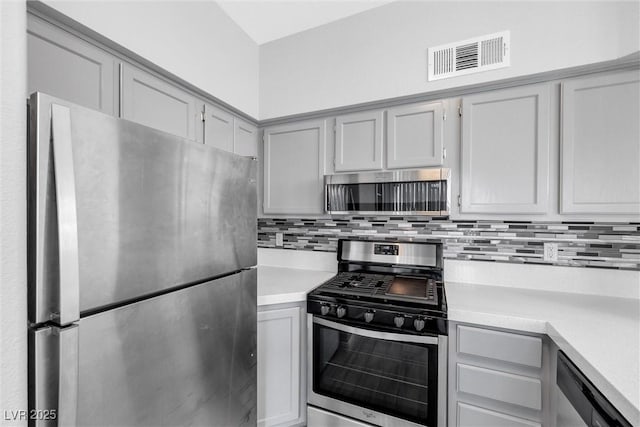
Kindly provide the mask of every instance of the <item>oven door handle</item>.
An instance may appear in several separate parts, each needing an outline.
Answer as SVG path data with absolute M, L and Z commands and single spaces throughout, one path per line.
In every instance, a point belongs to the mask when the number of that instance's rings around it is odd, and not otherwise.
M 436 336 L 421 336 L 406 334 L 401 334 L 378 331 L 358 328 L 334 322 L 314 316 L 312 321 L 317 324 L 348 333 L 375 339 L 380 339 L 399 342 L 411 342 L 413 343 L 439 345 L 439 338 Z

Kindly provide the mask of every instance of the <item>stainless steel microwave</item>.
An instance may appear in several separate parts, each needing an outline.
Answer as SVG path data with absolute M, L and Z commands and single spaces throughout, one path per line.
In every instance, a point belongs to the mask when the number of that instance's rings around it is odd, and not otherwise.
M 448 216 L 450 212 L 450 183 L 451 171 L 447 168 L 432 168 L 427 169 L 347 174 L 325 175 L 325 211 L 330 214 L 363 214 Z

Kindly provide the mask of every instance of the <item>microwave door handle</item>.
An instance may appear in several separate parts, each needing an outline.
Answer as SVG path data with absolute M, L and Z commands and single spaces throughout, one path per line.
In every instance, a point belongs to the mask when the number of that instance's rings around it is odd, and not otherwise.
M 326 185 L 324 187 L 324 207 L 325 213 L 329 213 L 330 212 L 329 205 L 329 187 L 330 186 Z
M 416 203 L 417 197 L 417 182 L 416 184 L 415 182 L 411 184 L 412 188 L 412 197 L 411 201 L 412 205 L 412 211 L 416 211 L 417 209 Z
M 409 199 L 410 205 L 409 211 L 415 211 L 415 183 L 411 183 L 410 185 L 409 183 L 410 197 Z
M 349 197 L 351 200 L 352 211 L 353 210 L 355 211 L 362 210 L 361 207 L 357 206 L 356 207 L 355 199 L 353 195 L 353 186 L 352 186 L 348 188 Z
M 384 332 L 358 328 L 334 322 L 314 316 L 312 321 L 316 324 L 320 325 L 343 332 L 370 338 L 377 339 L 383 339 L 388 341 L 403 342 L 411 342 L 413 343 L 439 345 L 439 338 L 436 336 L 421 336 Z
M 397 211 L 397 207 L 398 205 L 397 201 L 398 197 L 398 191 L 397 184 L 393 183 L 392 185 L 391 183 L 392 196 L 391 194 L 392 200 L 392 211 Z
M 416 211 L 417 209 L 417 185 L 415 182 L 411 184 L 412 188 L 412 202 L 411 200 L 412 206 L 412 211 Z
M 53 152 L 55 180 L 55 189 L 57 212 L 59 269 L 57 304 L 54 320 L 61 325 L 67 325 L 79 319 L 79 273 L 77 215 L 76 206 L 76 194 L 71 127 L 70 108 L 59 105 L 51 104 L 51 125 Z
M 330 196 L 330 201 L 331 211 L 337 211 L 339 207 L 337 201 L 335 185 L 333 184 L 329 186 Z

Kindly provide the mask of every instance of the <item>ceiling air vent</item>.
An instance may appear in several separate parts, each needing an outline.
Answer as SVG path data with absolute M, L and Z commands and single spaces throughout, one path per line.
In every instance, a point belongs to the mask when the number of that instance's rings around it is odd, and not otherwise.
M 510 66 L 510 31 L 497 33 L 435 47 L 428 49 L 428 81 L 435 80 L 469 74 Z

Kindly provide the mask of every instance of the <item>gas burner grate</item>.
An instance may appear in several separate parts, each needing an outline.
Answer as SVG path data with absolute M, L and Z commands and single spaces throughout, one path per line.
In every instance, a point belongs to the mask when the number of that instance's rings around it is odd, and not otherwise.
M 318 288 L 320 291 L 346 296 L 363 296 L 372 297 L 386 300 L 403 301 L 418 301 L 429 304 L 437 304 L 436 283 L 433 279 L 425 278 L 426 284 L 420 294 L 408 292 L 394 293 L 394 289 L 392 286 L 397 279 L 403 281 L 401 277 L 393 275 L 366 273 L 341 272 L 325 283 Z M 409 278 L 409 280 L 414 280 L 417 278 Z
M 393 281 L 394 276 L 388 275 L 360 273 L 343 272 L 336 275 L 334 278 L 322 285 L 323 290 L 331 292 L 349 294 L 356 294 L 373 295 L 379 290 L 385 291 Z

